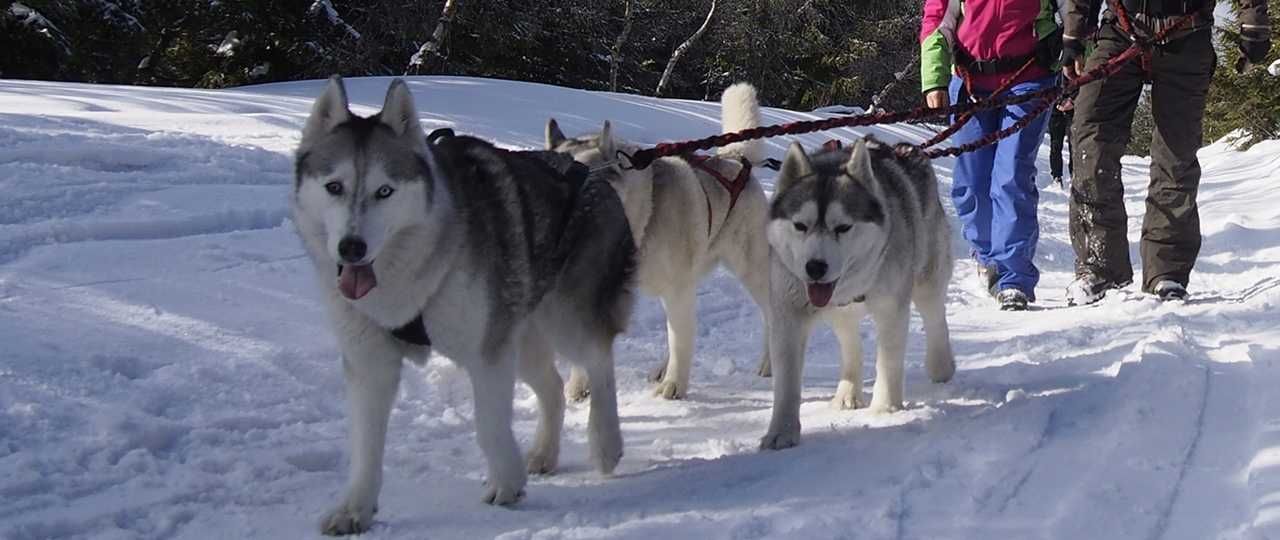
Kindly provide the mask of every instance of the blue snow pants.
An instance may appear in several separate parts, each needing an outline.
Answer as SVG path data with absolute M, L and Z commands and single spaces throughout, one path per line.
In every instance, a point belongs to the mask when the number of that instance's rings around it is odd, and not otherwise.
M 1033 262 L 1039 237 L 1037 210 L 1039 195 L 1036 183 L 1036 158 L 1048 125 L 1049 113 L 1045 111 L 1022 131 L 996 144 L 956 157 L 951 196 L 962 226 L 962 233 L 980 264 L 996 267 L 999 277 L 995 290 L 1016 289 L 1035 299 L 1034 290 L 1039 280 L 1039 271 Z M 1036 101 L 976 113 L 952 138 L 953 144 L 964 144 L 1013 125 L 1034 110 L 1040 103 Z M 1059 79 L 1057 74 L 1014 85 L 1008 93 L 1025 94 L 1056 85 Z M 956 76 L 950 84 L 950 96 L 953 104 L 969 99 L 962 78 Z M 988 96 L 976 90 L 974 98 L 981 99 Z

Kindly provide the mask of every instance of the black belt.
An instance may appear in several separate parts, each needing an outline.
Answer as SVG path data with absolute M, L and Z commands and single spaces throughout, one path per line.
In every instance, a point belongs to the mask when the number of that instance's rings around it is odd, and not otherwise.
M 1011 73 L 1020 69 L 1037 55 L 1033 53 L 1020 56 L 981 60 L 976 59 L 964 49 L 958 47 L 955 56 L 955 61 L 958 66 L 971 74 L 992 75 Z
M 1174 17 L 1196 12 L 1203 8 L 1203 0 L 1122 0 L 1123 7 L 1132 14 L 1141 14 L 1156 17 Z

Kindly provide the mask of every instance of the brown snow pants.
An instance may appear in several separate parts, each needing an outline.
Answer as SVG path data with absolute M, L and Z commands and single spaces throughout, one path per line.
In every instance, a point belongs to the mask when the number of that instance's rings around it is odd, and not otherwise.
M 1217 61 L 1208 29 L 1192 33 L 1155 49 L 1150 65 L 1151 103 L 1155 127 L 1151 148 L 1150 182 L 1147 190 L 1140 248 L 1143 267 L 1143 289 L 1149 292 L 1160 280 L 1170 280 L 1186 285 L 1202 244 L 1196 199 L 1201 173 L 1196 153 L 1203 141 L 1202 122 L 1207 92 Z M 1070 236 L 1076 256 L 1076 276 L 1091 274 L 1121 285 L 1133 280 L 1127 237 L 1128 227 L 1120 160 L 1130 136 L 1134 114 L 1147 76 L 1138 60 L 1127 63 L 1121 71 L 1110 78 L 1084 86 L 1078 95 L 1072 132 L 1075 173 L 1070 199 Z M 1089 70 L 1126 50 L 1131 42 L 1110 24 L 1100 31 L 1096 49 L 1087 61 Z

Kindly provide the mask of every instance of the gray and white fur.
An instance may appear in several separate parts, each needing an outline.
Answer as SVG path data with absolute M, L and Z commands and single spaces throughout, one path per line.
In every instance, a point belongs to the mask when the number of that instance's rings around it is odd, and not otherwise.
M 713 176 L 678 157 L 659 158 L 644 170 L 626 170 L 616 165 L 617 150 L 631 152 L 637 149 L 615 138 L 607 121 L 600 133 L 574 138 L 566 137 L 554 119 L 547 124 L 547 149 L 571 153 L 578 161 L 604 172 L 621 195 L 639 252 L 637 276 L 640 290 L 661 299 L 667 319 L 668 354 L 654 378 L 658 383 L 656 394 L 668 399 L 683 399 L 688 392 L 696 326 L 695 302 L 697 282 L 722 262 L 738 278 L 761 309 L 767 336 L 768 246 L 764 230 L 769 203 L 760 184 L 753 174 L 730 210 L 730 194 Z M 722 131 L 731 132 L 760 126 L 760 115 L 756 92 L 750 84 L 740 83 L 726 89 L 722 98 Z M 762 142 L 755 140 L 722 147 L 708 164 L 728 179 L 735 179 L 743 168 L 742 160 L 757 163 L 763 154 Z M 583 399 L 589 390 L 584 371 L 575 368 L 568 384 L 569 399 Z M 761 374 L 768 377 L 769 362 L 766 348 L 762 343 Z
M 586 178 L 586 169 L 568 157 L 547 152 L 511 152 L 470 137 L 445 137 L 430 144 L 424 136 L 409 88 L 402 80 L 392 81 L 381 112 L 367 119 L 351 114 L 342 79 L 334 77 L 314 105 L 296 155 L 296 182 L 292 200 L 292 220 L 314 265 L 341 353 L 349 403 L 351 464 L 347 492 L 320 524 L 324 534 L 358 533 L 368 529 L 377 506 L 388 418 L 399 384 L 402 359 L 424 362 L 433 349 L 466 369 L 473 384 L 477 441 L 489 465 L 483 501 L 501 505 L 513 504 L 523 496 L 527 473 L 549 473 L 557 467 L 564 408 L 562 381 L 553 364 L 556 352 L 585 369 L 591 378 L 590 453 L 599 470 L 611 473 L 623 454 L 616 400 L 612 345 L 630 317 L 635 248 L 621 202 L 609 184 Z M 536 393 L 541 415 L 532 448 L 523 460 L 511 428 L 513 388 L 517 373 Z
M 780 171 L 767 225 L 770 254 L 770 353 L 773 364 L 774 400 L 771 424 L 761 442 L 761 449 L 784 449 L 800 443 L 801 378 L 806 343 L 815 322 L 825 319 L 831 323 L 841 347 L 842 367 L 833 407 L 851 409 L 866 406 L 862 396 L 862 349 L 858 323 L 869 312 L 877 330 L 876 375 L 870 407 L 875 412 L 896 411 L 903 406 L 905 353 L 911 303 L 921 312 L 926 336 L 926 369 L 932 382 L 947 382 L 956 371 L 944 309 L 952 267 L 949 224 L 939 200 L 936 178 L 930 161 L 911 145 L 888 146 L 869 136 L 844 149 L 826 150 L 810 157 L 798 143 L 791 146 Z

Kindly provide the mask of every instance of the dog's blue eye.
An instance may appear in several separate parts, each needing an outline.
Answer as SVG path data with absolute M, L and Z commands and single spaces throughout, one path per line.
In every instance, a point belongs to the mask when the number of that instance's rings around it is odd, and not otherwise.
M 343 186 L 340 182 L 335 181 L 325 184 L 325 188 L 328 193 L 335 196 L 341 195 L 343 192 Z
M 834 228 L 834 232 L 837 234 L 842 234 L 848 232 L 853 226 L 846 224 L 845 225 L 841 225 Z
M 379 199 L 385 199 L 389 197 L 394 193 L 394 189 L 388 185 L 383 185 L 375 192 L 375 196 Z
M 803 233 L 808 231 L 808 226 L 802 223 L 798 222 L 794 222 L 794 226 L 795 230 L 796 230 Z

